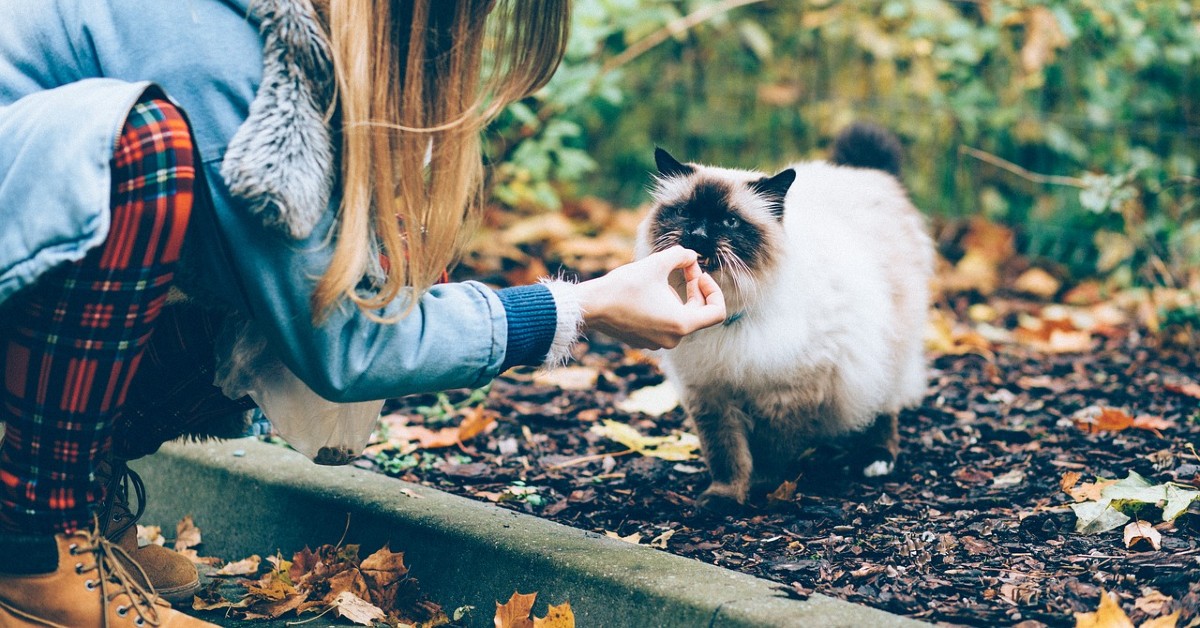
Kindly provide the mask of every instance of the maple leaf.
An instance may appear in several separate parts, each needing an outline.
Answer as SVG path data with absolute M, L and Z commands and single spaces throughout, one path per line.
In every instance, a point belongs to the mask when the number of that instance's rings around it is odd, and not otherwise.
M 787 503 L 794 500 L 797 488 L 797 483 L 793 481 L 785 480 L 772 492 L 767 497 L 769 503 Z
M 655 537 L 650 541 L 649 546 L 658 549 L 667 549 L 667 543 L 675 534 L 676 530 L 672 529 L 668 529 L 659 535 Z
M 639 545 L 642 537 L 641 533 L 637 532 L 632 533 L 626 536 L 622 536 L 617 532 L 605 530 L 605 536 L 607 537 L 623 541 L 635 545 Z
M 515 591 L 505 604 L 496 603 L 496 610 L 494 618 L 494 628 L 533 628 L 534 624 L 530 617 L 537 593 L 523 594 Z
M 575 622 L 573 612 L 568 601 L 558 606 L 550 605 L 547 616 L 543 618 L 539 618 L 535 617 L 533 623 L 534 628 L 574 628 Z
M 137 524 L 137 535 L 139 547 L 147 545 L 154 544 L 162 546 L 165 545 L 165 537 L 162 535 L 160 526 L 144 526 Z
M 1075 471 L 1064 471 L 1060 480 L 1060 489 L 1065 493 L 1070 495 L 1072 490 L 1081 478 L 1082 474 Z
M 587 366 L 567 366 L 539 373 L 532 378 L 535 384 L 546 386 L 553 386 L 565 390 L 587 391 L 595 388 L 600 373 L 598 368 Z
M 188 515 L 176 524 L 176 539 L 174 543 L 174 550 L 181 551 L 201 544 L 201 534 L 199 528 L 195 525 L 192 516 Z

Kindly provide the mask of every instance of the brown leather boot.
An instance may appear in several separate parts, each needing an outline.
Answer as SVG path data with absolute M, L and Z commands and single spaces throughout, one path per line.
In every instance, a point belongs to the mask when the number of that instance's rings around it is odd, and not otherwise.
M 155 544 L 138 547 L 136 524 L 145 509 L 145 491 L 142 479 L 119 459 L 111 459 L 100 462 L 95 475 L 106 487 L 104 501 L 99 509 L 100 533 L 126 551 L 117 560 L 124 560 L 127 555 L 139 568 L 126 564 L 125 568 L 142 587 L 151 587 L 163 598 L 174 604 L 186 604 L 191 602 L 194 594 L 200 587 L 197 569 L 191 561 L 179 553 Z M 137 502 L 137 512 L 130 511 L 129 491 L 132 486 Z
M 214 625 L 173 610 L 150 589 L 140 586 L 125 565 L 133 562 L 124 550 L 100 536 L 84 531 L 74 533 L 43 536 L 0 535 L 0 626 L 7 628 L 139 628 L 145 626 L 164 628 L 186 628 L 209 627 Z

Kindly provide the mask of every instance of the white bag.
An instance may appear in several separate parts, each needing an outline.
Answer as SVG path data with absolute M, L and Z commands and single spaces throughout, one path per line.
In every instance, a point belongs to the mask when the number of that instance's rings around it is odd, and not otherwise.
M 345 465 L 358 456 L 368 443 L 383 406 L 384 400 L 349 403 L 336 403 L 325 400 L 300 380 L 276 355 L 269 347 L 266 338 L 252 321 L 228 321 L 217 342 L 217 368 L 213 383 L 233 400 L 249 394 L 281 437 L 291 446 L 318 464 L 329 465 Z

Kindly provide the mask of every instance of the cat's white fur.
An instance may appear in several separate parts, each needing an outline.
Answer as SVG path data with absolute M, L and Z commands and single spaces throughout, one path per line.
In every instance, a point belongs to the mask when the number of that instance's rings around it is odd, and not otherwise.
M 741 317 L 729 325 L 719 325 L 690 334 L 675 349 L 661 353 L 664 372 L 678 387 L 690 415 L 724 402 L 727 412 L 745 412 L 744 419 L 773 441 L 756 445 L 772 455 L 795 456 L 814 439 L 841 435 L 868 427 L 879 413 L 893 413 L 922 400 L 927 383 L 923 345 L 934 256 L 923 218 L 897 180 L 883 171 L 840 166 L 818 161 L 791 165 L 797 175 L 787 194 L 781 234 L 767 203 L 743 183 L 762 177 L 761 173 L 694 165 L 693 174 L 660 179 L 654 195 L 658 203 L 639 229 L 638 257 L 650 254 L 649 228 L 657 207 L 681 199 L 701 180 L 730 182 L 743 216 L 765 226 L 774 223 L 778 237 L 773 264 L 758 275 L 751 290 L 743 283 L 740 290 L 725 272 L 713 273 L 725 295 L 729 315 Z

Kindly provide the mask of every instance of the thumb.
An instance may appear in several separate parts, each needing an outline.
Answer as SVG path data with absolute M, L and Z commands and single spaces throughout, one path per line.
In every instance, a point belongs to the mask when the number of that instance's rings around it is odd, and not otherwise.
M 698 254 L 694 251 L 677 245 L 655 254 L 658 269 L 665 274 L 677 269 L 685 269 L 685 279 L 689 281 L 698 277 L 701 271 L 697 262 Z

